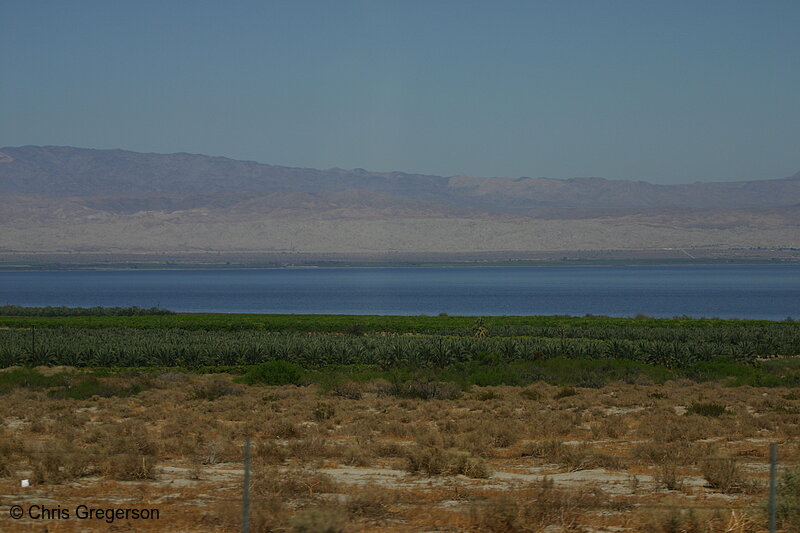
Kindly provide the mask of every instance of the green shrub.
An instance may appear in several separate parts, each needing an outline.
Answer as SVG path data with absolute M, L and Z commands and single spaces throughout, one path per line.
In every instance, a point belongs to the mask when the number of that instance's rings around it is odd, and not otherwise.
M 711 402 L 707 403 L 694 403 L 687 408 L 686 415 L 695 414 L 710 417 L 718 417 L 725 413 L 727 409 L 725 405 Z
M 597 389 L 602 388 L 607 384 L 601 379 L 596 379 L 584 378 L 577 382 L 575 386 L 582 388 L 592 388 Z
M 37 390 L 50 389 L 48 393 L 51 398 L 68 398 L 82 400 L 96 396 L 103 397 L 125 397 L 135 395 L 149 387 L 147 380 L 137 379 L 133 384 L 123 384 L 112 381 L 99 379 L 95 376 L 79 375 L 67 373 L 60 373 L 48 376 L 30 368 L 21 368 L 6 372 L 0 372 L 0 393 L 9 393 L 15 388 L 25 388 Z
M 70 398 L 80 400 L 89 399 L 93 397 L 126 397 L 133 396 L 145 389 L 139 384 L 134 384 L 129 386 L 111 383 L 105 383 L 93 377 L 89 377 L 81 380 L 72 386 L 66 389 L 53 391 L 50 395 L 54 397 Z
M 277 360 L 267 362 L 250 369 L 242 379 L 243 382 L 252 385 L 256 384 L 271 385 L 302 385 L 303 370 L 300 366 L 290 362 Z
M 66 386 L 68 374 L 56 374 L 51 376 L 47 376 L 32 368 L 19 368 L 6 372 L 0 372 L 0 393 L 6 393 L 10 392 L 15 388 L 44 389 L 53 387 Z
M 485 368 L 472 371 L 468 378 L 470 382 L 478 386 L 516 385 L 521 384 L 520 376 L 510 368 Z

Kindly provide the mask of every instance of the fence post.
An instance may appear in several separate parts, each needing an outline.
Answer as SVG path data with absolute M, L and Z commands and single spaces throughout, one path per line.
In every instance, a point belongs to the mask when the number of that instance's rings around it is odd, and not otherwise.
M 243 509 L 242 532 L 245 533 L 249 533 L 249 518 L 250 514 L 249 510 L 250 506 L 250 474 L 251 452 L 251 440 L 249 436 L 245 440 L 244 461 L 244 476 L 243 499 Z
M 769 504 L 769 533 L 776 533 L 777 521 L 777 444 L 770 444 L 770 481 Z

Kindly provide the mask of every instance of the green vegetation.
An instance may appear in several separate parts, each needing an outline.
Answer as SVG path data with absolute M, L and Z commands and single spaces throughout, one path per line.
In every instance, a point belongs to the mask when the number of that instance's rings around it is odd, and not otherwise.
M 724 414 L 727 409 L 725 405 L 712 402 L 706 403 L 695 403 L 689 406 L 686 412 L 688 414 L 695 414 L 710 417 L 718 417 Z
M 67 316 L 49 317 L 27 316 L 0 316 L 0 327 L 25 328 L 55 328 L 64 327 L 97 328 L 121 327 L 149 329 L 173 328 L 178 329 L 215 331 L 219 330 L 234 331 L 254 330 L 277 332 L 344 332 L 358 324 L 365 333 L 391 332 L 396 333 L 448 333 L 472 336 L 477 317 L 465 316 L 394 316 L 366 315 L 302 315 L 177 313 L 166 315 L 134 316 Z M 777 325 L 792 325 L 796 328 L 799 324 L 789 321 L 783 322 L 747 320 L 698 319 L 689 317 L 660 319 L 639 314 L 639 318 L 618 318 L 598 316 L 573 317 L 567 316 L 494 316 L 481 318 L 489 336 L 530 335 L 540 328 L 559 328 L 563 329 L 584 328 L 640 328 L 673 330 L 677 328 L 736 330 L 740 328 L 765 327 L 770 329 Z
M 0 372 L 0 395 L 9 393 L 16 389 L 24 389 L 40 391 L 46 391 L 52 398 L 67 398 L 83 400 L 95 397 L 123 397 L 136 395 L 149 387 L 149 381 L 147 377 L 135 375 L 125 372 L 118 372 L 112 377 L 103 376 L 103 372 L 95 373 L 61 372 L 51 375 L 46 375 L 36 369 L 28 368 L 17 368 L 4 372 Z
M 0 373 L 0 394 L 5 394 L 16 388 L 24 388 L 34 390 L 40 390 L 55 387 L 65 387 L 67 384 L 67 376 L 61 373 L 51 376 L 46 376 L 34 369 L 28 368 L 18 368 L 9 371 Z
M 113 307 L 109 308 L 99 307 L 86 308 L 78 307 L 74 308 L 66 307 L 55 307 L 51 306 L 45 307 L 26 307 L 10 305 L 0 306 L 0 316 L 48 317 L 81 316 L 145 316 L 174 315 L 175 313 L 171 311 L 154 307 L 146 309 L 135 307 Z
M 234 331 L 208 330 L 68 327 L 25 329 L 0 329 L 0 367 L 20 365 L 52 365 L 122 367 L 178 366 L 185 367 L 251 365 L 273 360 L 287 360 L 304 366 L 368 364 L 378 365 L 385 369 L 403 366 L 444 368 L 455 364 L 476 361 L 488 364 L 518 361 L 544 361 L 558 357 L 583 361 L 577 370 L 588 360 L 620 359 L 674 368 L 693 367 L 700 381 L 719 372 L 718 365 L 733 364 L 730 370 L 734 376 L 741 363 L 754 363 L 763 358 L 800 355 L 800 325 L 775 323 L 770 326 L 715 328 L 665 327 L 526 327 L 507 332 L 499 327 L 488 336 L 480 338 L 454 330 L 433 334 L 381 334 L 351 335 L 250 330 Z
M 285 361 L 278 360 L 267 362 L 254 367 L 249 370 L 242 379 L 243 382 L 248 384 L 277 385 L 298 385 L 302 384 L 303 370 L 299 365 Z
M 585 317 L 507 317 L 292 315 L 222 315 L 178 314 L 115 316 L 0 316 L 0 368 L 63 365 L 78 368 L 124 368 L 135 369 L 182 368 L 200 372 L 228 372 L 244 374 L 243 382 L 269 385 L 315 383 L 335 388 L 334 381 L 354 382 L 383 379 L 394 385 L 391 395 L 432 398 L 453 395 L 453 384 L 462 391 L 472 385 L 524 385 L 540 380 L 565 386 L 595 388 L 618 380 L 630 383 L 662 383 L 668 379 L 686 378 L 698 381 L 727 380 L 730 385 L 775 386 L 800 386 L 800 359 L 791 356 L 800 356 L 800 324 L 793 322 L 744 321 L 680 318 L 673 319 Z M 78 314 L 79 310 L 66 310 L 63 315 Z M 30 384 L 40 378 L 28 374 Z
M 50 392 L 51 396 L 59 398 L 69 398 L 79 400 L 89 399 L 95 397 L 125 397 L 134 396 L 147 388 L 143 383 L 134 383 L 129 385 L 123 384 L 110 383 L 99 379 L 93 376 L 82 376 L 65 389 L 57 389 Z
M 616 359 L 598 360 L 580 360 L 558 357 L 545 361 L 513 361 L 488 365 L 477 361 L 452 365 L 446 368 L 420 368 L 406 366 L 384 369 L 377 365 L 341 365 L 303 366 L 285 361 L 272 361 L 258 365 L 192 367 L 195 373 L 232 373 L 240 376 L 236 381 L 250 385 L 293 385 L 318 384 L 321 391 L 345 398 L 359 399 L 366 386 L 385 395 L 403 398 L 432 399 L 453 399 L 473 387 L 506 385 L 523 386 L 540 381 L 562 386 L 554 398 L 561 399 L 580 394 L 581 388 L 597 388 L 614 383 L 645 384 L 660 384 L 670 380 L 699 375 L 692 366 L 682 369 L 668 369 L 662 366 Z M 26 367 L 0 371 L 0 396 L 20 388 L 45 391 L 52 397 L 82 399 L 94 397 L 131 396 L 150 388 L 152 379 L 174 367 L 154 367 L 143 369 L 94 367 L 46 376 L 36 369 Z M 734 365 L 738 375 L 732 379 L 726 372 L 732 365 L 722 365 L 718 373 L 704 373 L 704 381 L 727 380 L 728 384 L 759 386 L 800 386 L 800 373 L 787 362 L 784 366 L 773 364 L 769 369 L 756 365 Z M 220 382 L 192 391 L 192 398 L 211 400 L 239 392 L 227 382 Z M 719 417 L 719 409 L 700 404 L 690 407 L 690 413 Z M 540 394 L 534 391 L 522 391 L 521 396 L 528 400 L 541 400 Z M 491 400 L 493 393 L 484 391 L 478 399 Z

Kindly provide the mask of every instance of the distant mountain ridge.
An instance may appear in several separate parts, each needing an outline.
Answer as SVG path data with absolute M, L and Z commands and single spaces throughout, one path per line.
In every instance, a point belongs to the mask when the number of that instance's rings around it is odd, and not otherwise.
M 192 154 L 148 154 L 119 150 L 101 150 L 65 147 L 24 146 L 0 148 L 0 193 L 74 197 L 101 196 L 218 195 L 244 193 L 270 193 L 283 190 L 293 190 L 313 194 L 358 190 L 442 204 L 501 211 L 542 207 L 591 208 L 648 208 L 671 207 L 706 208 L 745 207 L 775 207 L 800 203 L 800 173 L 788 178 L 753 181 L 660 185 L 639 181 L 608 180 L 601 178 L 485 178 L 462 176 L 447 177 L 397 172 L 371 172 L 364 170 L 294 168 Z
M 462 254 L 500 251 L 701 248 L 712 250 L 752 248 L 800 248 L 800 173 L 784 179 L 668 185 L 598 178 L 485 178 L 465 176 L 446 177 L 398 172 L 372 172 L 365 170 L 295 168 L 193 154 L 149 154 L 126 151 L 47 146 L 0 147 L 0 253 L 45 252 L 74 253 L 193 253 L 198 252 L 319 253 L 450 252 Z

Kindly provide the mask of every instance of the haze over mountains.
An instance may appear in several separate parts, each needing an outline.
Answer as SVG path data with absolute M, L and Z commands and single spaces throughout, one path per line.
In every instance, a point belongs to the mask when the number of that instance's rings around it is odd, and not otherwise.
M 294 252 L 351 254 L 395 252 L 443 252 L 467 254 L 480 252 L 562 250 L 646 250 L 669 248 L 725 250 L 735 248 L 800 248 L 800 173 L 784 179 L 664 185 L 597 178 L 570 179 L 450 177 L 360 170 L 292 168 L 192 154 L 148 154 L 119 150 L 27 146 L 0 148 L 0 253 L 52 252 L 161 253 L 174 254 L 204 252 L 269 253 Z

